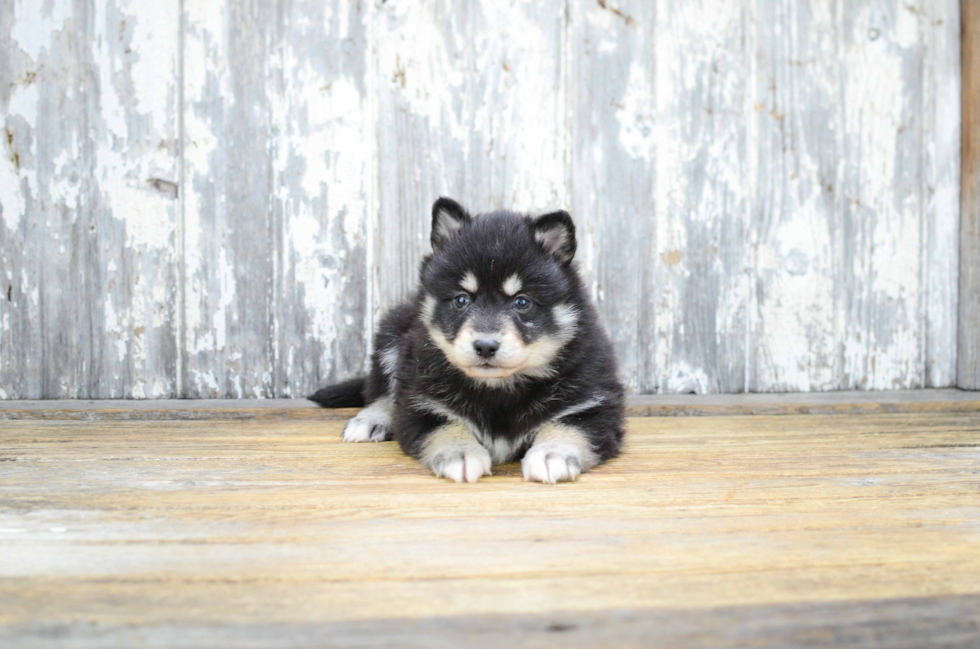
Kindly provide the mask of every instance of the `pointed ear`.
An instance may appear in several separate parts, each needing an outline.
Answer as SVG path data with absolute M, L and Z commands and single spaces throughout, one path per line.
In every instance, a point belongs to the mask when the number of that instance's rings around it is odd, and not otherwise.
M 471 220 L 469 213 L 458 203 L 450 198 L 441 197 L 433 204 L 432 214 L 431 242 L 433 249 L 437 249 L 451 239 L 462 226 Z
M 564 265 L 568 265 L 572 260 L 576 250 L 575 227 L 570 215 L 563 210 L 543 215 L 533 221 L 532 230 L 536 241 L 542 246 L 545 251 L 553 256 Z

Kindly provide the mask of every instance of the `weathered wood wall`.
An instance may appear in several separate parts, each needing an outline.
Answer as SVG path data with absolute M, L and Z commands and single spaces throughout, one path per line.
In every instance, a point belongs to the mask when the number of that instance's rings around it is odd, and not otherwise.
M 960 24 L 958 0 L 699 0 L 434 1 L 254 0 L 0 0 L 0 211 L 0 398 L 215 397 L 301 396 L 323 383 L 363 372 L 378 314 L 409 291 L 428 242 L 428 207 L 440 193 L 457 197 L 474 209 L 569 207 L 581 230 L 580 263 L 621 357 L 624 379 L 638 392 L 724 392 L 941 387 L 956 383 L 960 142 Z

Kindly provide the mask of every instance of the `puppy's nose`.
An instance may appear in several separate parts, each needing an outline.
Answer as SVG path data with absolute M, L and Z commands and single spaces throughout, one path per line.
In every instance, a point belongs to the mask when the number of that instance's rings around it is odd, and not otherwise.
M 475 340 L 473 344 L 477 354 L 483 358 L 489 358 L 493 357 L 500 346 L 500 343 L 494 340 L 485 339 Z

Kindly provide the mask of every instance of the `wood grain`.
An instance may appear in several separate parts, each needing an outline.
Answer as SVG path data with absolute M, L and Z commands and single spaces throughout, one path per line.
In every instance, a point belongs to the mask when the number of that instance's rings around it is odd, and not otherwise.
M 825 649 L 828 645 L 848 649 L 902 649 L 939 646 L 950 649 L 974 649 L 980 632 L 980 595 L 800 604 L 720 607 L 698 610 L 674 609 L 621 609 L 613 611 L 574 612 L 556 611 L 544 615 L 522 614 L 496 614 L 416 619 L 401 618 L 330 623 L 169 625 L 148 630 L 142 627 L 101 627 L 85 623 L 0 626 L 0 642 L 27 644 L 37 648 L 163 646 L 198 647 L 233 646 L 262 647 L 328 647 L 341 648 L 386 647 L 452 649 L 462 646 L 480 649 L 514 645 L 533 649 L 554 647 L 590 649 L 607 646 L 635 649 L 664 648 Z
M 230 637 L 256 625 L 295 639 L 319 625 L 388 620 L 384 624 L 345 627 L 364 642 L 413 619 L 441 618 L 443 633 L 461 616 L 459 638 L 483 616 L 522 616 L 538 625 L 580 616 L 614 626 L 615 610 L 679 612 L 676 630 L 716 615 L 720 607 L 738 607 L 733 627 L 765 637 L 761 614 L 785 633 L 827 624 L 834 605 L 852 611 L 835 622 L 863 619 L 886 634 L 903 620 L 946 619 L 936 631 L 975 639 L 980 566 L 976 550 L 980 451 L 980 413 L 971 413 L 631 419 L 625 454 L 573 483 L 551 486 L 523 483 L 517 464 L 500 466 L 492 477 L 466 487 L 435 479 L 391 444 L 345 445 L 338 440 L 342 421 L 0 421 L 0 630 L 15 641 L 58 629 L 60 642 L 84 645 L 96 628 L 103 638 L 140 636 L 160 642 L 197 628 Z M 944 610 L 964 613 L 959 627 Z
M 962 45 L 962 95 L 963 99 L 961 220 L 960 233 L 958 361 L 957 372 L 957 384 L 963 389 L 980 390 L 980 3 L 975 0 L 965 0 L 961 3 L 963 36 Z

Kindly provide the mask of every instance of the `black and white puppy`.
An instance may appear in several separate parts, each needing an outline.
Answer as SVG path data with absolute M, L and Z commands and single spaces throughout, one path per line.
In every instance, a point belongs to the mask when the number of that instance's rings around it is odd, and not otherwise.
M 452 199 L 439 198 L 432 208 L 432 253 L 423 260 L 420 271 L 421 286 L 413 299 L 387 312 L 377 332 L 370 376 L 319 390 L 311 399 L 326 407 L 368 406 L 346 424 L 342 438 L 348 442 L 397 440 L 403 450 L 440 476 L 471 483 L 491 473 L 491 465 L 522 459 L 524 480 L 553 483 L 577 478 L 580 473 L 618 454 L 624 434 L 624 391 L 617 377 L 613 351 L 572 262 L 576 250 L 575 227 L 568 213 L 561 210 L 534 218 L 504 211 L 472 216 Z

